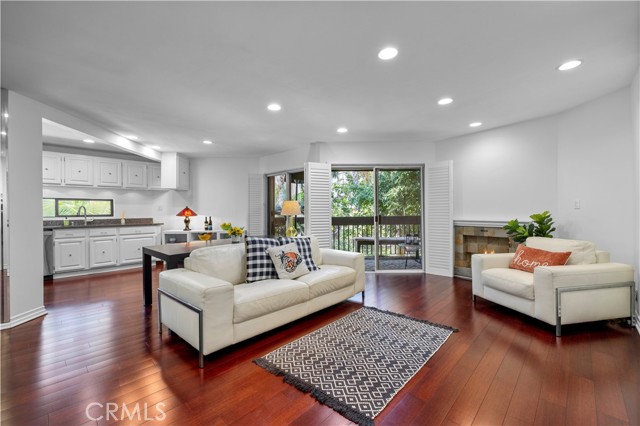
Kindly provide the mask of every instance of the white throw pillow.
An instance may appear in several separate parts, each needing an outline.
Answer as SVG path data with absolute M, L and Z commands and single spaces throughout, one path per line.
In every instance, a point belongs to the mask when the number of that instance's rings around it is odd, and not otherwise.
M 293 279 L 309 273 L 309 270 L 303 258 L 298 249 L 297 244 L 294 242 L 280 246 L 267 248 L 267 252 L 272 260 L 279 278 L 282 279 Z
M 597 263 L 595 244 L 588 241 L 563 239 L 557 238 L 533 237 L 529 237 L 526 241 L 526 246 L 529 247 L 554 252 L 572 252 L 566 264 L 569 265 L 580 265 Z

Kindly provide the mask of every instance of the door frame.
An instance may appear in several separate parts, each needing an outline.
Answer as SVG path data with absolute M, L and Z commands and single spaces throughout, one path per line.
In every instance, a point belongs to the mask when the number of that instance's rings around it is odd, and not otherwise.
M 374 189 L 374 221 L 373 226 L 374 244 L 373 248 L 374 256 L 374 272 L 397 273 L 423 273 L 426 271 L 425 240 L 426 240 L 425 225 L 426 212 L 425 211 L 425 198 L 426 184 L 425 179 L 426 167 L 424 163 L 406 164 L 377 164 L 359 164 L 355 165 L 345 164 L 332 164 L 332 172 L 337 171 L 370 171 L 373 173 Z M 420 221 L 420 225 L 422 232 L 422 236 L 420 240 L 420 248 L 422 255 L 421 269 L 379 269 L 379 235 L 378 228 L 380 217 L 378 206 L 378 177 L 377 172 L 383 170 L 389 171 L 398 170 L 408 170 L 420 170 L 420 206 L 421 210 Z

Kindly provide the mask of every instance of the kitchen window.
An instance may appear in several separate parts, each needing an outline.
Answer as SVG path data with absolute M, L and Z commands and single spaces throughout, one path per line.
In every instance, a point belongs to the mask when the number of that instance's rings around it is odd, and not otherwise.
M 88 199 L 66 198 L 43 198 L 43 217 L 79 217 L 85 214 L 79 213 L 79 209 L 84 206 L 86 210 L 87 217 L 109 217 L 113 216 L 113 199 Z

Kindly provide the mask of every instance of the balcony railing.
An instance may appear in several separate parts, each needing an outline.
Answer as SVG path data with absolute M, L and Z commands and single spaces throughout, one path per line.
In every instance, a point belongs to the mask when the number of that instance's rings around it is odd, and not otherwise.
M 351 251 L 359 251 L 368 256 L 374 256 L 373 245 L 365 244 L 357 244 L 356 238 L 361 237 L 374 237 L 374 219 L 371 215 L 367 217 L 332 217 L 332 224 L 333 234 L 332 243 L 332 247 L 336 249 Z M 422 237 L 421 216 L 382 216 L 379 228 L 379 238 L 396 237 L 405 238 L 408 234 L 415 235 Z M 379 255 L 384 256 L 392 256 L 402 254 L 397 241 L 392 243 L 381 244 Z

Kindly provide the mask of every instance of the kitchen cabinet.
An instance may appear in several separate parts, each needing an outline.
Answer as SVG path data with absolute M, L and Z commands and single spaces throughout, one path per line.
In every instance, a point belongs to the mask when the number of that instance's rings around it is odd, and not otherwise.
M 125 170 L 124 175 L 125 179 L 124 186 L 126 188 L 147 188 L 147 165 L 142 163 L 136 163 L 124 162 L 123 165 Z
M 161 180 L 161 166 L 158 164 L 150 164 L 148 167 L 148 189 L 162 189 Z
M 132 227 L 130 228 L 120 228 L 119 247 L 119 264 L 137 263 L 142 261 L 142 247 L 146 246 L 157 245 L 158 235 L 158 227 Z
M 118 263 L 118 247 L 117 228 L 101 228 L 89 230 L 89 268 L 96 268 L 110 266 L 116 266 Z
M 94 166 L 96 170 L 96 185 L 102 187 L 122 187 L 122 163 L 116 160 L 104 159 L 100 158 L 95 160 Z
M 57 153 L 47 152 L 43 152 L 42 159 L 42 174 L 43 184 L 47 184 L 58 185 L 62 184 L 62 176 L 63 156 Z
M 86 235 L 86 230 L 68 230 L 54 231 L 54 273 L 82 270 L 87 268 L 87 259 L 86 246 L 87 242 Z
M 93 176 L 93 162 L 91 157 L 81 156 L 65 156 L 64 161 L 65 179 L 64 183 L 69 185 L 92 186 L 94 181 Z
M 42 155 L 42 181 L 44 185 L 76 186 L 102 188 L 152 189 L 157 190 L 165 189 L 162 185 L 162 166 L 158 163 L 149 163 L 134 161 L 126 161 L 110 158 L 68 154 L 44 151 Z M 180 175 L 175 171 L 176 185 L 184 189 L 189 189 L 189 178 L 188 161 L 185 157 L 180 162 Z
M 83 229 L 56 229 L 53 236 L 54 240 L 53 252 L 54 262 L 54 275 L 70 272 L 77 273 L 94 269 L 114 267 L 121 265 L 128 265 L 142 262 L 142 247 L 146 246 L 157 245 L 160 232 L 160 226 L 125 226 L 123 227 L 91 227 Z
M 162 153 L 161 172 L 162 188 L 167 189 L 188 190 L 190 185 L 190 170 L 188 158 L 182 156 L 176 153 Z

